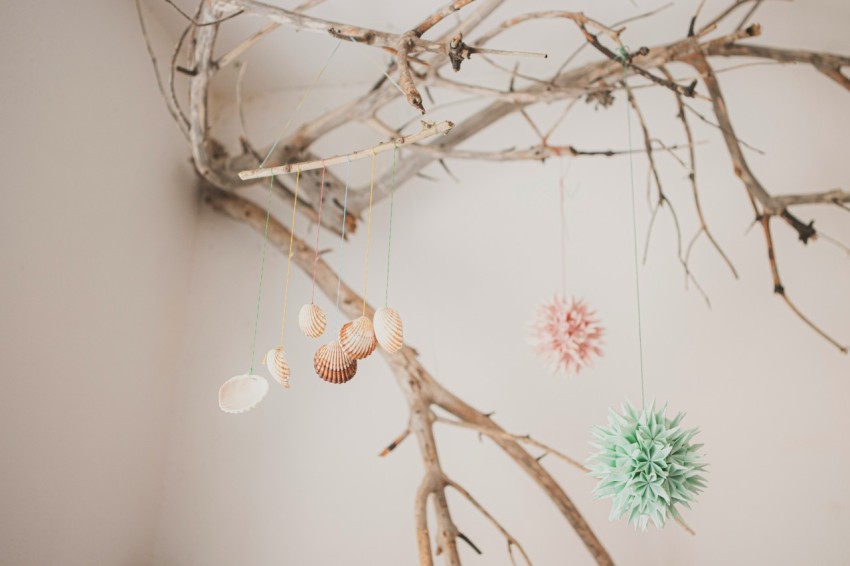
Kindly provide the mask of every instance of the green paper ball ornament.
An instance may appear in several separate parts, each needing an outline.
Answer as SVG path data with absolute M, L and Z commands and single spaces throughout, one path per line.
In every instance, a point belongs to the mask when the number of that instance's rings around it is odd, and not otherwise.
M 667 519 L 680 517 L 676 506 L 680 504 L 690 508 L 689 504 L 705 486 L 705 479 L 702 474 L 706 467 L 696 452 L 703 446 L 690 442 L 698 432 L 698 428 L 684 429 L 680 425 L 685 413 L 679 413 L 673 420 L 665 417 L 666 405 L 656 412 L 654 402 L 649 408 L 637 409 L 625 402 L 621 415 L 611 408 L 607 426 L 594 427 L 592 445 L 600 450 L 591 457 L 590 474 L 600 480 L 593 492 L 597 499 L 612 499 L 611 520 L 627 517 L 627 522 L 645 531 L 650 520 L 660 529 Z

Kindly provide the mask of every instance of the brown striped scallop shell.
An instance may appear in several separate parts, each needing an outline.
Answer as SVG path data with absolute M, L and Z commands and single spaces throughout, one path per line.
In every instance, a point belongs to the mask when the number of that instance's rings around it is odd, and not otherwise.
M 373 353 L 377 346 L 377 342 L 373 326 L 371 320 L 365 316 L 362 316 L 343 325 L 339 333 L 339 342 L 342 348 L 349 357 L 356 360 L 365 358 Z
M 333 341 L 320 347 L 316 352 L 314 356 L 314 367 L 317 374 L 321 379 L 334 384 L 340 384 L 348 382 L 355 376 L 357 369 L 357 361 L 348 356 L 337 341 Z
M 373 319 L 374 332 L 378 343 L 389 353 L 394 353 L 401 349 L 403 345 L 403 330 L 401 318 L 398 312 L 392 308 L 382 307 L 375 312 Z
M 326 316 L 322 309 L 316 304 L 311 303 L 303 305 L 299 312 L 298 321 L 299 327 L 304 334 L 311 338 L 316 338 L 322 335 L 326 327 Z
M 256 407 L 265 396 L 269 388 L 268 381 L 263 377 L 252 374 L 246 374 L 233 377 L 226 381 L 219 390 L 219 407 L 223 412 L 233 414 L 244 413 Z
M 264 359 L 264 361 L 269 371 L 282 387 L 289 388 L 290 367 L 285 353 L 280 346 L 268 351 Z

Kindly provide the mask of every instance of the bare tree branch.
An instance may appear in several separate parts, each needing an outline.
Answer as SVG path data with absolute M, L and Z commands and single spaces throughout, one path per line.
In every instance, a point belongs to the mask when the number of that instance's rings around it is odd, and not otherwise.
M 410 408 L 410 429 L 417 439 L 425 468 L 425 475 L 417 500 L 417 523 L 421 529 L 420 505 L 427 495 L 423 495 L 423 490 L 433 496 L 438 530 L 437 541 L 438 553 L 444 553 L 448 564 L 459 564 L 456 545 L 458 531 L 451 517 L 445 495 L 445 476 L 442 471 L 433 432 L 434 415 L 430 408 L 436 405 L 461 420 L 485 429 L 488 435 L 544 490 L 568 521 L 599 564 L 613 564 L 611 558 L 567 495 L 550 474 L 517 441 L 500 435 L 505 432 L 487 416 L 467 404 L 440 385 L 420 363 L 415 350 L 406 345 L 394 355 L 381 352 L 392 370 Z M 260 234 L 265 231 L 266 211 L 246 199 L 209 187 L 204 200 L 216 210 L 247 224 Z M 315 261 L 315 254 L 308 244 L 296 237 L 294 241 L 292 261 L 308 274 L 315 267 L 317 287 L 328 296 L 334 296 L 337 290 L 337 275 L 322 257 Z M 343 282 L 340 287 L 340 308 L 345 316 L 359 317 L 364 300 Z M 289 248 L 290 232 L 272 215 L 269 220 L 267 236 L 270 243 L 285 254 Z M 426 548 L 421 530 L 417 534 L 421 564 L 432 564 L 424 553 Z M 367 303 L 365 315 L 371 317 L 375 311 Z

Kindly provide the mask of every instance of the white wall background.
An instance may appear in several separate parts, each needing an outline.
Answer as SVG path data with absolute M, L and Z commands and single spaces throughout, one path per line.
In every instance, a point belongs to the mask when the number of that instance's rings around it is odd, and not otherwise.
M 182 138 L 160 103 L 131 3 L 85 1 L 68 3 L 4 3 L 0 11 L 0 112 L 3 183 L 0 210 L 0 290 L 0 565 L 132 565 L 149 563 L 170 409 L 175 360 L 183 327 L 198 205 Z
M 387 460 L 375 456 L 404 427 L 408 413 L 391 375 L 380 359 L 365 360 L 355 381 L 333 388 L 312 376 L 314 342 L 300 336 L 291 317 L 288 351 L 294 372 L 292 390 L 273 389 L 258 410 L 233 418 L 218 411 L 215 392 L 223 380 L 247 369 L 262 241 L 250 230 L 202 208 L 196 214 L 185 149 L 162 108 L 135 27 L 131 6 L 79 5 L 36 27 L 36 9 L 23 8 L 3 19 L 4 109 L 4 163 L 11 172 L 3 221 L 3 370 L 0 560 L 3 564 L 138 564 L 177 565 L 286 564 L 414 564 L 412 499 L 422 471 L 415 443 L 405 443 Z M 592 481 L 552 458 L 546 462 L 620 564 L 843 564 L 850 558 L 850 491 L 846 433 L 850 362 L 800 323 L 773 294 L 762 234 L 750 225 L 752 213 L 715 129 L 694 125 L 700 141 L 699 179 L 706 216 L 742 276 L 736 282 L 703 240 L 691 265 L 713 301 L 710 311 L 695 291 L 683 289 L 670 215 L 659 216 L 642 280 L 647 391 L 702 429 L 710 486 L 686 518 L 699 535 L 693 538 L 675 526 L 645 533 L 606 520 L 610 504 L 591 500 Z M 557 164 L 450 163 L 458 184 L 433 165 L 427 170 L 441 182 L 413 181 L 396 194 L 391 300 L 404 316 L 407 339 L 442 383 L 516 433 L 529 433 L 581 459 L 589 455 L 589 429 L 624 399 L 640 400 L 627 159 L 586 158 L 568 162 L 568 288 L 592 303 L 608 328 L 604 359 L 578 377 L 549 376 L 525 343 L 525 326 L 537 304 L 560 287 Z M 847 187 L 848 94 L 808 69 L 752 67 L 720 76 L 739 134 L 768 155 L 748 154 L 756 173 L 774 193 Z M 523 542 L 536 564 L 591 563 L 582 545 L 548 500 L 491 444 L 466 431 L 440 430 L 437 436 L 444 466 Z M 259 144 L 273 138 L 302 92 L 334 43 L 324 37 L 282 32 L 259 47 L 248 71 L 249 129 Z M 822 240 L 805 247 L 777 222 L 775 238 L 786 289 L 811 316 L 845 341 L 850 334 L 850 257 Z M 764 7 L 765 43 L 850 52 L 845 32 L 850 10 L 843 2 L 823 1 Z M 344 44 L 300 117 L 306 119 L 357 93 L 373 81 L 377 54 Z M 588 149 L 624 148 L 627 143 L 624 106 L 604 111 L 579 108 L 553 141 Z M 273 251 L 267 257 L 256 360 L 278 337 L 285 257 Z M 318 13 L 397 31 L 421 16 L 400 3 L 373 2 L 370 9 L 329 1 Z M 480 557 L 463 547 L 464 564 L 509 564 L 501 538 L 461 500 L 451 499 L 459 527 L 486 552 Z M 566 53 L 580 41 L 569 25 L 543 25 L 505 37 L 503 46 Z M 682 34 L 696 2 L 678 2 L 654 23 L 633 26 L 627 41 L 633 45 L 669 40 Z M 361 229 L 348 245 L 323 235 L 329 259 L 356 288 L 361 282 L 366 233 Z M 640 97 L 657 137 L 674 142 L 681 136 L 671 97 L 660 91 Z M 384 201 L 375 208 L 370 300 L 382 298 L 388 207 Z M 660 156 L 670 197 L 689 236 L 696 227 L 682 168 Z M 834 237 L 850 240 L 847 212 L 810 207 L 799 212 Z M 532 142 L 521 120 L 494 127 L 477 147 L 501 147 Z M 612 22 L 638 11 L 625 1 L 568 5 Z M 355 128 L 320 144 L 327 153 L 368 145 L 376 135 Z M 291 313 L 309 296 L 310 278 L 295 271 L 290 291 Z M 223 135 L 233 129 L 234 108 L 220 104 L 215 125 Z M 473 60 L 463 70 L 471 78 L 496 81 L 487 67 Z M 66 365 L 61 373 L 44 367 L 45 346 Z M 638 227 L 642 242 L 650 214 L 639 198 Z M 221 97 L 232 93 L 232 70 L 215 84 Z M 31 39 L 34 32 L 70 48 L 62 52 Z M 90 34 L 95 14 L 112 40 Z M 642 195 L 645 164 L 635 160 L 637 189 Z M 165 31 L 174 32 L 173 13 L 159 11 Z M 434 113 L 433 118 L 458 118 L 463 106 Z M 235 32 L 223 44 L 253 27 L 234 21 Z M 558 113 L 556 107 L 534 111 L 542 120 Z M 88 173 L 89 162 L 108 170 L 102 177 Z M 353 166 L 360 179 L 369 171 L 365 160 Z M 301 218 L 300 234 L 316 236 Z

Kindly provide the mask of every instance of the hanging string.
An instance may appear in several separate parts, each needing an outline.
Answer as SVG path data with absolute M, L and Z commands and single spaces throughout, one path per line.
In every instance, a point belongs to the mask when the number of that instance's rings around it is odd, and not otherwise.
M 561 244 L 561 265 L 562 287 L 562 297 L 566 299 L 566 237 L 567 239 L 566 224 L 565 195 L 565 189 L 563 165 L 563 156 L 559 162 L 559 196 L 560 212 Z
M 249 375 L 253 375 L 260 306 L 263 284 L 264 267 L 268 240 L 268 232 L 272 194 L 275 179 L 272 175 L 269 185 L 266 208 L 266 217 L 264 225 L 264 235 L 261 247 L 261 262 L 259 276 L 255 321 L 251 344 L 251 355 L 249 363 Z M 290 125 L 295 115 L 311 93 L 329 65 L 342 42 L 340 39 L 331 52 L 314 80 L 302 96 L 295 108 L 290 115 L 281 132 L 260 164 L 260 169 L 264 166 L 272 154 Z
M 320 198 L 317 222 L 317 232 L 315 250 L 315 256 L 313 264 L 311 299 L 311 304 L 314 303 L 317 264 L 319 257 L 319 239 L 322 227 L 321 222 L 323 202 L 323 196 L 325 184 L 325 166 L 323 161 L 322 166 L 320 186 Z
M 264 268 L 270 213 L 273 182 L 275 177 L 271 177 L 267 200 L 263 242 L 261 248 L 261 263 L 259 275 L 258 293 L 256 305 L 255 322 L 251 346 L 251 355 L 249 363 L 249 375 L 253 375 L 257 332 L 263 283 Z
M 362 315 L 365 316 L 366 306 L 366 296 L 368 285 L 369 261 L 369 255 L 371 239 L 371 225 L 374 182 L 374 172 L 376 155 L 373 148 L 372 153 L 370 176 L 370 190 L 369 205 L 367 225 L 367 239 L 365 261 L 364 282 Z
M 627 95 L 626 108 L 629 152 L 631 203 L 635 281 L 639 346 L 640 370 L 640 379 L 642 407 L 646 408 L 644 366 L 641 311 L 641 298 L 639 276 L 638 241 L 636 223 L 636 204 L 634 178 L 631 123 L 631 94 L 626 83 L 629 57 L 628 47 L 620 47 L 618 51 L 618 57 L 624 68 L 623 84 Z
M 298 114 L 298 111 L 311 93 L 318 82 L 321 78 L 342 42 L 341 38 L 335 46 L 327 58 L 323 66 L 301 98 L 290 115 L 282 130 L 280 135 L 273 144 L 258 168 L 262 168 L 274 151 L 281 140 L 284 134 L 288 129 L 294 117 Z
M 285 282 L 285 288 L 283 310 L 281 326 L 281 334 L 279 346 L 283 349 L 285 334 L 285 327 L 288 299 L 288 292 L 290 281 L 292 259 L 296 216 L 298 200 L 299 184 L 301 171 L 299 167 L 296 173 L 295 189 L 294 194 L 294 202 L 290 227 L 290 236 L 289 249 L 287 261 L 287 268 Z
M 350 155 L 347 160 L 346 171 L 344 197 L 344 205 L 342 219 L 342 224 L 341 235 L 343 242 L 345 239 L 345 233 L 347 214 L 347 199 L 349 190 L 350 170 Z M 339 317 L 340 315 L 339 305 L 340 301 L 341 281 L 341 267 L 338 271 L 338 282 L 336 298 L 336 310 Z
M 389 217 L 388 238 L 387 261 L 386 275 L 385 294 L 385 302 L 384 306 L 388 307 L 388 297 L 390 273 L 392 233 L 393 215 L 394 199 L 395 178 L 396 166 L 396 160 L 398 149 L 398 145 L 396 145 L 393 150 L 393 155 L 392 170 L 390 192 L 390 206 Z

